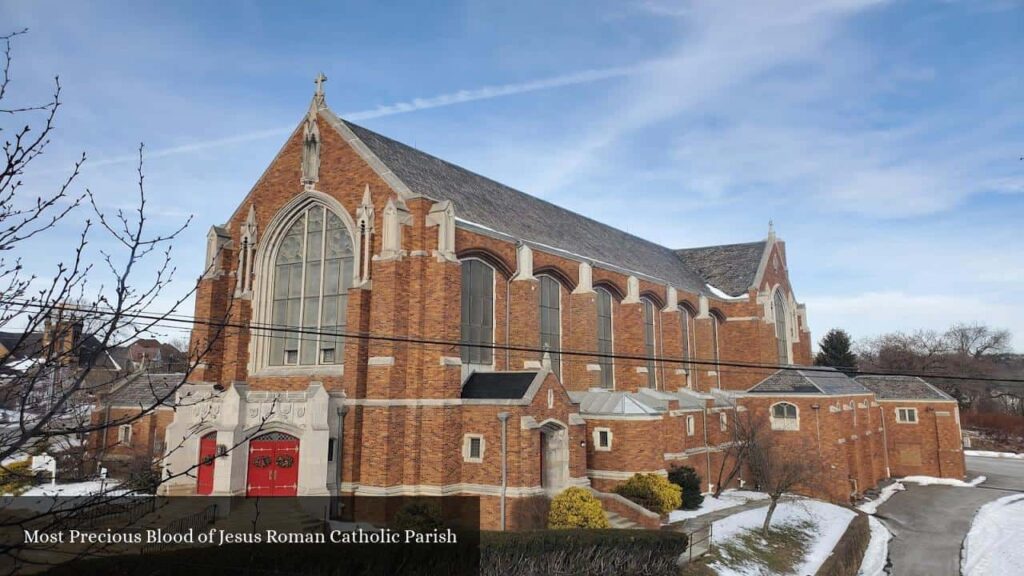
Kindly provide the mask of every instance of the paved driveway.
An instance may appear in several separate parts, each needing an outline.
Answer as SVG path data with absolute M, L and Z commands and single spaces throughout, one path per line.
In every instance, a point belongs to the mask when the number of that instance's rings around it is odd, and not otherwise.
M 954 576 L 959 574 L 960 549 L 975 513 L 984 504 L 1014 491 L 1024 491 L 1024 460 L 1008 460 L 979 457 L 967 457 L 968 480 L 982 474 L 988 479 L 977 488 L 963 488 L 944 486 L 920 486 L 908 483 L 904 492 L 899 492 L 879 508 L 877 516 L 883 520 L 893 534 L 893 539 L 890 544 L 890 558 L 895 576 Z

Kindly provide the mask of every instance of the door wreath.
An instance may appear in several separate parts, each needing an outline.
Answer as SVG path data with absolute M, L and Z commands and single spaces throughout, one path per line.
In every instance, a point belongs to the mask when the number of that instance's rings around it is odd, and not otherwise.
M 269 466 L 271 462 L 271 457 L 263 455 L 261 456 L 255 456 L 252 460 L 252 465 L 257 468 L 265 468 Z
M 294 458 L 290 455 L 283 454 L 277 456 L 276 461 L 277 467 L 282 468 L 289 468 L 293 466 L 294 462 Z

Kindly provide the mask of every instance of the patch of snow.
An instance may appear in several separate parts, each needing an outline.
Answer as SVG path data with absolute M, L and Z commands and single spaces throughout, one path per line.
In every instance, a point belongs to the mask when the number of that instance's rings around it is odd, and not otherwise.
M 803 500 L 779 502 L 772 519 L 772 526 L 809 521 L 815 524 L 815 528 L 812 532 L 814 540 L 809 543 L 806 555 L 798 566 L 794 567 L 794 574 L 815 574 L 830 555 L 856 513 L 848 509 L 823 502 L 807 499 Z M 767 512 L 767 506 L 738 513 L 713 523 L 712 535 L 715 545 L 719 545 L 749 529 L 759 530 Z M 744 573 L 724 565 L 720 562 L 715 562 L 710 565 L 721 576 L 737 576 Z
M 888 562 L 888 548 L 892 535 L 881 521 L 871 515 L 868 519 L 870 531 L 870 540 L 857 576 L 884 576 L 886 566 Z
M 878 498 L 867 502 L 857 507 L 861 511 L 872 515 L 876 513 L 879 506 L 883 504 L 897 492 L 905 490 L 905 487 L 899 482 L 895 482 L 883 488 Z
M 961 557 L 961 571 L 964 576 L 978 576 L 1024 574 L 1024 548 L 1020 545 L 1024 537 L 1024 495 L 1017 494 L 1004 497 L 984 505 L 975 516 L 970 530 L 964 541 Z
M 1024 459 L 1024 454 L 1020 453 L 973 450 L 965 450 L 964 453 L 967 456 L 973 456 L 997 458 Z
M 987 478 L 984 476 L 979 476 L 968 482 L 950 478 L 940 478 L 928 476 L 909 476 L 901 479 L 902 482 L 909 482 L 924 486 L 933 485 L 944 485 L 958 487 L 975 487 L 984 482 Z
M 52 485 L 48 483 L 34 487 L 21 494 L 21 496 L 32 497 L 67 496 L 89 496 L 103 494 L 112 495 L 125 494 L 126 490 L 116 490 L 119 482 L 115 480 L 94 480 L 82 482 Z
M 720 289 L 710 284 L 705 284 L 710 293 L 717 298 L 724 300 L 742 300 L 748 297 L 745 295 L 737 296 L 733 296 L 728 294 Z
M 768 495 L 764 493 L 740 490 L 724 490 L 719 498 L 715 498 L 710 494 L 705 494 L 701 506 L 695 510 L 677 510 L 670 513 L 669 518 L 669 523 L 676 522 L 705 515 L 717 511 L 743 505 L 751 501 L 768 499 Z

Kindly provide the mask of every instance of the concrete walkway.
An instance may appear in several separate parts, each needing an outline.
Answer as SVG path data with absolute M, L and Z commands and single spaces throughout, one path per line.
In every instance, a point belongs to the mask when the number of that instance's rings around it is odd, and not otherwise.
M 889 550 L 894 576 L 955 576 L 960 574 L 960 554 L 962 543 L 979 508 L 986 503 L 1017 491 L 1024 491 L 1024 461 L 979 457 L 967 457 L 968 480 L 980 475 L 986 476 L 987 480 L 978 487 L 968 488 L 933 485 L 928 487 L 906 482 L 906 491 L 898 493 L 880 507 L 876 516 L 886 524 L 893 536 Z

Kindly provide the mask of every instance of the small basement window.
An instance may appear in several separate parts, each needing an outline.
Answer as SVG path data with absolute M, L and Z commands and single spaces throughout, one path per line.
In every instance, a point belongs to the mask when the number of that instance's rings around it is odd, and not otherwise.
M 719 413 L 720 419 L 720 430 L 724 432 L 728 430 L 728 414 L 724 412 Z
M 465 462 L 478 463 L 482 463 L 485 446 L 484 437 L 478 434 L 468 434 L 464 437 L 463 452 L 463 457 Z
M 897 408 L 897 423 L 905 423 L 916 424 L 918 421 L 917 412 L 917 408 Z
M 595 428 L 593 433 L 595 449 L 601 451 L 610 451 L 612 444 L 612 431 L 608 428 Z
M 689 414 L 686 418 L 686 432 L 688 436 L 693 436 L 695 433 L 695 416 Z

